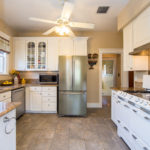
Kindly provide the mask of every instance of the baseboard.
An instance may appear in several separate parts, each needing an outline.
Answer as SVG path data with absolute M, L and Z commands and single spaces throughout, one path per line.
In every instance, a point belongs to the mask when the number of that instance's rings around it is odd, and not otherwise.
M 101 108 L 102 107 L 100 103 L 87 103 L 87 108 Z

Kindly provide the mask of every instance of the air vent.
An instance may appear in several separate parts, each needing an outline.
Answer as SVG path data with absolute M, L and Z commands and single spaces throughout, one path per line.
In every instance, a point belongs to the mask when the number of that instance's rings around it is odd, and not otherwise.
M 107 12 L 109 8 L 109 6 L 100 6 L 97 11 L 97 13 L 103 13 L 101 14 L 107 13 Z

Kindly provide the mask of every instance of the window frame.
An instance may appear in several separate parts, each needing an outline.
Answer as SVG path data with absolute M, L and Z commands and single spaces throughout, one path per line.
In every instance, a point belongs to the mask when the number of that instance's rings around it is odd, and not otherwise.
M 0 72 L 0 75 L 8 75 L 9 73 L 8 72 L 9 68 L 7 67 L 9 67 L 8 62 L 9 64 L 8 60 L 9 62 L 9 55 L 7 53 L 1 52 L 0 53 L 0 57 L 2 57 L 3 61 L 3 72 Z

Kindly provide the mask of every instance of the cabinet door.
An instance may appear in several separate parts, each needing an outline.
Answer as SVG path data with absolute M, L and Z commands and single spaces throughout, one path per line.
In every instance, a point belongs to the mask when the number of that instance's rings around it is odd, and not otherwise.
M 36 43 L 35 41 L 27 41 L 26 44 L 27 53 L 26 58 L 27 59 L 26 68 L 28 70 L 35 70 L 37 67 L 37 55 L 36 48 L 37 50 Z
M 49 38 L 48 41 L 48 52 L 47 56 L 48 54 L 47 61 L 48 59 L 47 69 L 50 71 L 57 71 L 58 69 L 58 38 Z
M 135 19 L 133 23 L 133 30 L 134 48 L 136 48 L 140 46 L 144 45 L 150 42 L 150 7 L 149 7 Z
M 30 99 L 31 111 L 41 111 L 42 101 L 42 97 L 40 92 L 31 92 L 30 95 Z
M 37 69 L 40 70 L 45 70 L 47 67 L 47 42 L 45 41 L 40 41 L 38 42 L 37 43 L 37 47 L 38 51 L 37 56 L 38 57 L 37 60 Z
M 124 71 L 132 71 L 133 69 L 133 59 L 131 55 L 128 54 L 133 51 L 133 35 L 132 31 L 133 31 L 132 27 L 132 23 L 129 24 L 129 25 L 124 28 L 123 33 L 123 48 L 124 46 L 123 51 L 123 67 Z
M 14 59 L 15 67 L 16 70 L 20 70 L 22 71 L 26 69 L 26 46 L 25 39 L 20 39 L 22 38 L 18 39 L 20 38 L 16 38 L 14 39 L 13 40 L 14 55 Z
M 81 56 L 87 56 L 87 38 L 79 37 L 77 38 L 75 38 L 74 41 L 74 55 Z
M 117 97 L 116 93 L 113 91 L 112 90 L 111 103 L 111 120 L 116 124 L 117 124 L 116 113 L 116 109 Z
M 69 55 L 67 56 L 72 56 L 74 54 L 73 45 L 73 39 L 68 37 L 62 37 L 64 38 L 59 38 L 59 55 L 65 56 Z

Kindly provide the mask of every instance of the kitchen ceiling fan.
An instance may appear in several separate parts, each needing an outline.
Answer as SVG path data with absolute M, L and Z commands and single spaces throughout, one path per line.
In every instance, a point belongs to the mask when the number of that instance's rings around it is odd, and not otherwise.
M 43 33 L 43 35 L 47 35 L 53 33 L 51 32 L 55 32 L 61 35 L 66 35 L 75 36 L 70 27 L 77 28 L 94 29 L 95 25 L 90 23 L 86 23 L 74 22 L 69 21 L 70 18 L 73 10 L 73 4 L 70 2 L 65 2 L 64 5 L 62 13 L 60 18 L 55 21 L 54 21 L 43 19 L 32 17 L 29 18 L 30 20 L 40 22 L 51 24 L 55 24 L 56 26 L 53 27 L 47 31 Z

